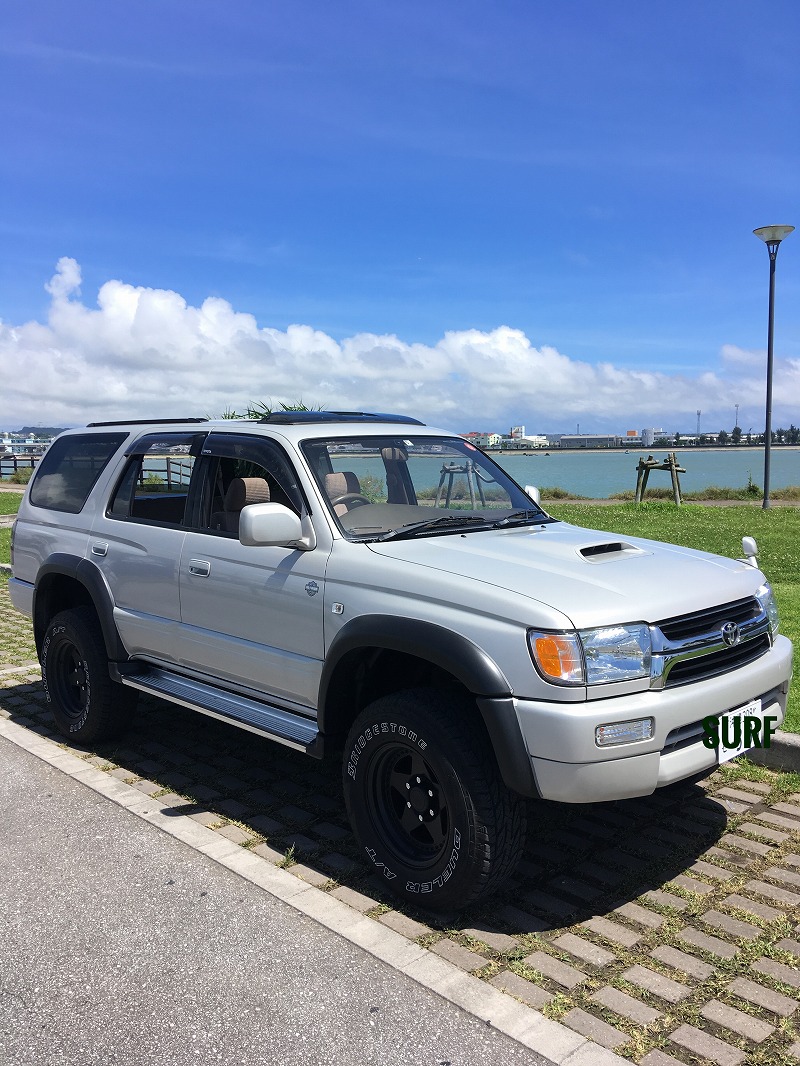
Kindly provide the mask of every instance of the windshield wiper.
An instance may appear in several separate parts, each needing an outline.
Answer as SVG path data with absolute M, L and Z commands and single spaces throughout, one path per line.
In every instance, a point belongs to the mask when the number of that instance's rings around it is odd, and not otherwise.
M 466 524 L 476 528 L 485 528 L 492 525 L 485 517 L 477 515 L 446 515 L 435 519 L 431 519 L 413 523 L 394 530 L 390 530 L 383 534 L 376 537 L 375 541 L 385 541 L 395 539 L 401 539 L 424 531 L 440 529 L 450 526 L 457 526 L 461 527 Z
M 493 528 L 499 528 L 511 525 L 524 524 L 531 521 L 539 524 L 548 520 L 548 516 L 539 509 L 522 509 L 504 517 L 493 523 Z

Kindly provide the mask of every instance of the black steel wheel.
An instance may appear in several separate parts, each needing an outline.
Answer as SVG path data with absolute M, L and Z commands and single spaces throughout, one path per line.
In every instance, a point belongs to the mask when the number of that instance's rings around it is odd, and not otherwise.
M 60 613 L 53 618 L 44 636 L 41 654 L 42 674 L 46 695 L 57 727 L 62 734 L 80 743 L 89 743 L 106 738 L 118 730 L 134 707 L 136 700 L 136 692 L 111 681 L 102 631 L 95 612 L 90 607 L 80 606 Z
M 426 909 L 438 910 L 464 907 L 494 892 L 513 870 L 525 843 L 524 802 L 504 786 L 492 755 L 473 718 L 474 711 L 465 700 L 432 690 L 413 690 L 382 697 L 364 710 L 354 722 L 346 744 L 343 772 L 345 799 L 351 823 L 361 846 L 392 892 Z

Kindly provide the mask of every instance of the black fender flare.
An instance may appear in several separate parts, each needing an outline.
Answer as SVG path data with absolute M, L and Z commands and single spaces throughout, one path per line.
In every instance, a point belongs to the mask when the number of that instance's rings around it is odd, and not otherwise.
M 325 734 L 325 713 L 330 686 L 338 664 L 347 653 L 358 649 L 377 648 L 404 653 L 432 663 L 456 679 L 473 695 L 487 730 L 503 779 L 508 787 L 524 795 L 538 795 L 530 761 L 514 708 L 511 685 L 500 668 L 488 654 L 470 639 L 447 628 L 427 621 L 390 615 L 364 615 L 348 621 L 336 635 L 327 653 L 321 677 L 317 704 L 320 730 Z
M 90 560 L 65 553 L 52 553 L 38 570 L 33 600 L 33 616 L 36 634 L 41 633 L 41 626 L 47 623 L 47 618 L 38 618 L 37 601 L 41 585 L 47 583 L 42 580 L 51 575 L 69 577 L 85 588 L 91 600 L 99 619 L 109 660 L 126 661 L 129 656 L 119 636 L 113 616 L 113 599 L 110 589 L 102 572 Z

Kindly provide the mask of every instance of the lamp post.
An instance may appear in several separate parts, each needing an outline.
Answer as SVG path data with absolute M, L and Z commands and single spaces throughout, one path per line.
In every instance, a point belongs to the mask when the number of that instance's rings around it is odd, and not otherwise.
M 753 233 L 767 244 L 770 262 L 769 303 L 767 368 L 765 430 L 764 485 L 763 509 L 769 509 L 770 476 L 772 395 L 774 316 L 775 267 L 779 244 L 794 230 L 795 226 L 783 225 L 756 228 Z

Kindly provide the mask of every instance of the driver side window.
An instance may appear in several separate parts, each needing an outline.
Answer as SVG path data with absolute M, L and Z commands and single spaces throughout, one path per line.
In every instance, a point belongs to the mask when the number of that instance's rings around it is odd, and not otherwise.
M 241 512 L 245 507 L 258 503 L 281 503 L 299 515 L 303 509 L 303 499 L 289 463 L 272 442 L 221 434 L 209 442 L 203 453 L 206 466 L 203 490 L 199 502 L 197 527 L 206 531 L 233 537 L 238 536 Z

